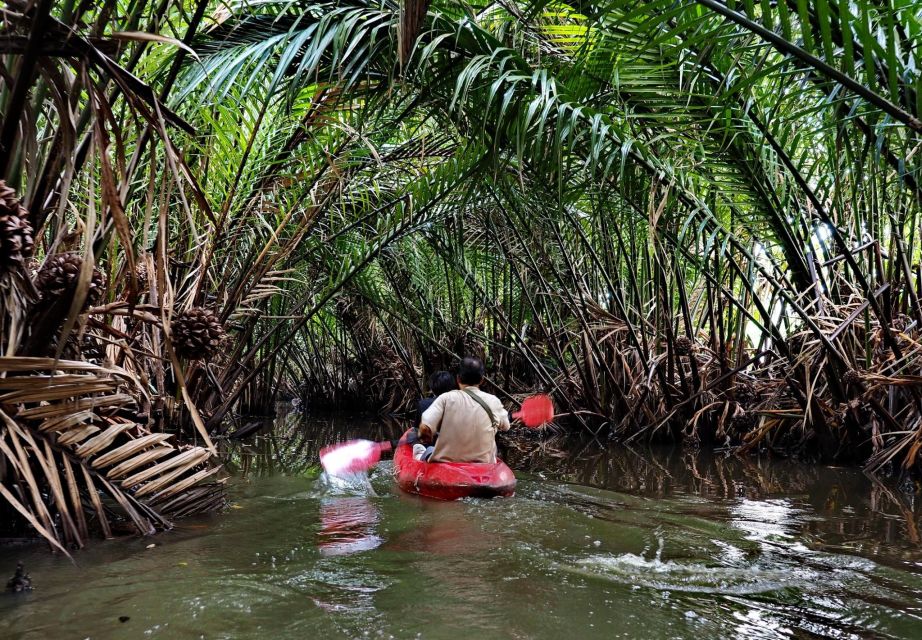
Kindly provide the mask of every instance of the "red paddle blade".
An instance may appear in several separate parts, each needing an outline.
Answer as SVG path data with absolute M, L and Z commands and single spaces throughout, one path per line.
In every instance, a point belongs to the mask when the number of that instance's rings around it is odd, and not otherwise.
M 526 427 L 535 428 L 553 420 L 554 414 L 554 408 L 551 398 L 547 395 L 538 395 L 527 398 L 523 402 L 520 411 L 514 413 L 512 418 L 519 419 Z
M 390 449 L 390 442 L 379 443 L 367 440 L 354 440 L 343 443 L 327 446 L 320 451 L 320 462 L 327 474 L 337 476 L 365 471 L 373 467 L 380 460 L 382 452 Z

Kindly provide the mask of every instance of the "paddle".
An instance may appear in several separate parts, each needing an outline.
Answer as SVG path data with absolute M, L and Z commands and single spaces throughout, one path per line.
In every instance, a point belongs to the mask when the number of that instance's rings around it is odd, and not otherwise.
M 367 440 L 352 440 L 344 443 L 328 445 L 321 450 L 320 455 L 321 464 L 328 475 L 335 476 L 366 471 L 379 462 L 382 454 L 393 449 L 394 445 L 392 441 L 378 442 Z M 554 408 L 550 396 L 541 394 L 529 397 L 523 401 L 520 410 L 512 414 L 512 418 L 519 420 L 528 428 L 536 428 L 552 420 L 554 416 Z
M 373 467 L 380 460 L 382 453 L 389 451 L 394 447 L 390 441 L 378 442 L 367 440 L 352 440 L 347 442 L 329 445 L 323 448 L 320 453 L 321 464 L 328 475 L 337 476 L 365 471 Z
M 512 418 L 520 420 L 524 425 L 530 428 L 536 428 L 554 419 L 554 407 L 551 399 L 548 395 L 540 394 L 525 399 L 522 403 L 520 410 L 512 414 Z

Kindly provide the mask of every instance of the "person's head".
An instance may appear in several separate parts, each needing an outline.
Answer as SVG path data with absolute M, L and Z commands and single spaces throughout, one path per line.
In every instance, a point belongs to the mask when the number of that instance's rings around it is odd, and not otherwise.
M 484 374 L 484 367 L 483 363 L 479 358 L 473 357 L 465 357 L 462 361 L 458 373 L 458 383 L 470 386 L 474 385 L 478 385 L 482 382 Z
M 435 371 L 429 378 L 429 387 L 433 394 L 433 395 L 438 396 L 449 391 L 457 389 L 457 385 L 453 376 L 447 371 Z

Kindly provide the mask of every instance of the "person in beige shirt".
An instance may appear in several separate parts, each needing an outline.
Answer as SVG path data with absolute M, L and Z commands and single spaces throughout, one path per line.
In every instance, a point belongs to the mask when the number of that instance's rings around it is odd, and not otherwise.
M 484 373 L 483 363 L 479 358 L 467 357 L 462 360 L 457 379 L 460 389 L 441 394 L 421 416 L 420 439 L 425 443 L 430 443 L 437 434 L 434 447 L 422 457 L 431 462 L 471 462 L 492 463 L 496 462 L 496 450 L 495 435 L 497 431 L 508 430 L 510 426 L 508 413 L 498 398 L 479 389 Z

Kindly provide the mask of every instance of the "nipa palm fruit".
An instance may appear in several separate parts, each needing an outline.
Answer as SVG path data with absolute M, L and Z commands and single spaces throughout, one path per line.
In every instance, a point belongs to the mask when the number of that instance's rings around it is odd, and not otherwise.
M 754 428 L 757 422 L 757 415 L 750 411 L 740 410 L 733 416 L 732 421 L 735 427 L 742 430 L 748 430 Z
M 10 271 L 22 264 L 24 260 L 31 256 L 34 248 L 33 231 L 28 219 L 28 213 L 19 200 L 14 189 L 10 188 L 4 181 L 0 180 L 0 273 Z
M 862 379 L 861 374 L 857 370 L 853 369 L 849 369 L 845 371 L 841 379 L 845 385 L 851 385 L 860 383 Z
M 138 262 L 135 267 L 135 275 L 137 282 L 139 291 L 143 292 L 147 290 L 149 282 L 149 274 L 147 264 L 144 262 Z
M 687 356 L 692 352 L 693 346 L 692 340 L 687 336 L 682 335 L 675 339 L 675 351 L 678 356 Z
M 50 302 L 59 297 L 74 291 L 78 281 L 83 262 L 83 258 L 77 253 L 68 252 L 55 255 L 48 259 L 38 272 L 35 284 L 45 302 Z M 94 266 L 85 302 L 84 308 L 97 303 L 101 299 L 105 286 L 105 279 L 101 271 Z
M 170 327 L 173 344 L 179 356 L 193 360 L 212 357 L 226 336 L 225 331 L 218 317 L 213 311 L 199 307 L 194 307 L 180 313 L 173 318 Z
M 753 386 L 747 383 L 738 383 L 734 388 L 734 395 L 737 401 L 744 407 L 746 407 L 758 399 L 759 393 Z

